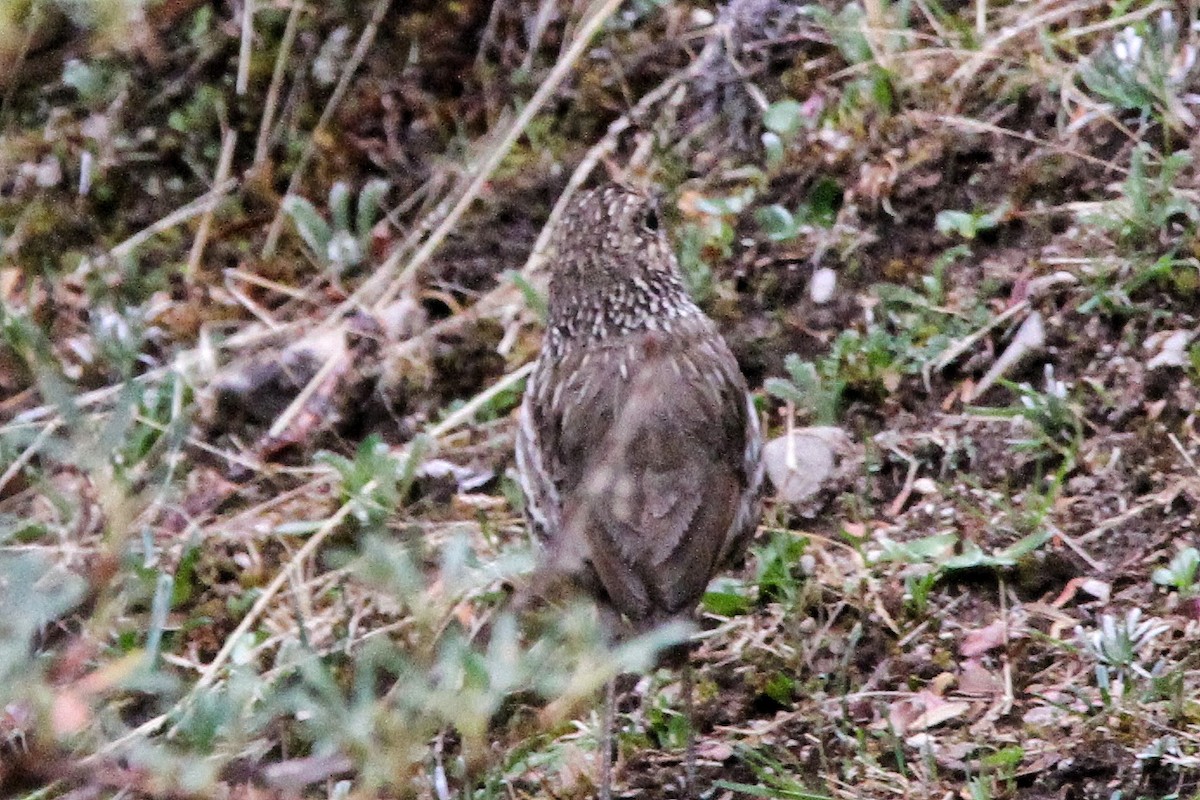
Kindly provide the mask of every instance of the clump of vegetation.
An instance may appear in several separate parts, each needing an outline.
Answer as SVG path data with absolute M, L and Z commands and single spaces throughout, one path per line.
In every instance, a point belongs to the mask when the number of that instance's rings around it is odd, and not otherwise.
M 857 457 L 835 491 L 795 508 L 767 493 L 767 514 L 743 567 L 710 586 L 694 651 L 700 787 L 740 797 L 1190 797 L 1200 791 L 1194 518 L 1200 361 L 1198 344 L 1197 29 L 1181 10 L 1144 5 L 964 4 L 721 2 L 210 4 L 46 0 L 0 3 L 0 608 L 0 794 L 23 798 L 284 795 L 521 797 L 590 795 L 598 746 L 597 690 L 613 672 L 651 670 L 649 680 L 619 682 L 618 794 L 674 797 L 686 735 L 678 673 L 652 670 L 654 654 L 683 635 L 672 629 L 612 648 L 591 610 L 559 596 L 525 605 L 524 587 L 540 581 L 510 468 L 515 406 L 543 327 L 545 286 L 534 247 L 564 188 L 616 177 L 657 186 L 690 291 L 713 315 L 750 378 L 767 439 L 798 423 L 844 427 Z M 236 387 L 251 420 L 223 419 L 214 387 Z M 1033 318 L 1045 334 L 1009 362 L 1014 330 Z
M 351 218 L 351 191 L 345 182 L 336 182 L 331 189 L 328 203 L 332 217 L 331 222 L 323 218 L 312 203 L 297 195 L 290 195 L 283 201 L 282 209 L 288 214 L 316 262 L 337 275 L 361 265 L 370 253 L 372 230 L 380 211 L 380 203 L 389 188 L 383 180 L 371 180 L 358 195 L 353 221 Z

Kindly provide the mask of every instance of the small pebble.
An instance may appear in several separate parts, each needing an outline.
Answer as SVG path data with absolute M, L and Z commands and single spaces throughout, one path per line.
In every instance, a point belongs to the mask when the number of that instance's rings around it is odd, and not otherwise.
M 814 304 L 822 305 L 828 303 L 832 298 L 836 289 L 837 278 L 835 270 L 826 267 L 815 270 L 812 277 L 809 288 L 810 298 Z

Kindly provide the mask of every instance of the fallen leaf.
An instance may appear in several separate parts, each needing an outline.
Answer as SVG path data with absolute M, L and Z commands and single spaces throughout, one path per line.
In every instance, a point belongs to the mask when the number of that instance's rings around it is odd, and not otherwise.
M 1009 345 L 998 358 L 970 395 L 964 395 L 964 401 L 973 401 L 984 393 L 1029 353 L 1040 351 L 1045 345 L 1046 337 L 1043 317 L 1039 312 L 1033 311 L 1027 316 Z
M 991 650 L 1002 646 L 1005 642 L 1005 633 L 1006 627 L 1003 620 L 997 620 L 984 627 L 968 631 L 960 644 L 960 653 L 968 659 L 977 657 Z
M 988 696 L 994 696 L 1000 694 L 1003 689 L 1000 681 L 994 670 L 989 669 L 976 659 L 969 659 L 961 665 L 958 677 L 958 691 L 965 695 Z
M 903 736 L 910 732 L 920 731 L 935 727 L 949 720 L 965 714 L 970 707 L 970 703 L 959 701 L 949 701 L 928 690 L 923 690 L 914 695 L 889 705 L 889 721 L 894 731 Z

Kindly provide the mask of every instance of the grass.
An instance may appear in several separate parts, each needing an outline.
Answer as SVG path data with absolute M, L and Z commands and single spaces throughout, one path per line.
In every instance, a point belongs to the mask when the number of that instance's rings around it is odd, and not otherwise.
M 1196 24 L 1163 3 L 769 4 L 761 15 L 688 2 L 486 4 L 262 7 L 45 1 L 0 10 L 0 705 L 0 794 L 24 798 L 124 796 L 585 797 L 594 791 L 599 687 L 616 671 L 640 672 L 683 631 L 667 630 L 613 649 L 588 608 L 569 601 L 514 612 L 535 560 L 510 472 L 514 409 L 545 318 L 544 236 L 570 192 L 611 168 L 656 180 L 689 286 L 725 333 L 750 379 L 772 438 L 794 421 L 843 427 L 855 441 L 824 491 L 798 509 L 772 501 L 746 566 L 709 587 L 696 650 L 700 781 L 710 797 L 1200 797 L 1200 708 L 1195 701 L 1197 433 L 1197 282 Z M 618 793 L 647 798 L 676 796 L 684 731 L 674 672 L 621 682 Z M 1034 314 L 1045 330 L 981 392 L 974 391 Z M 807 290 L 817 267 L 837 274 L 832 298 L 817 304 Z M 1168 339 L 1183 349 L 1150 365 Z

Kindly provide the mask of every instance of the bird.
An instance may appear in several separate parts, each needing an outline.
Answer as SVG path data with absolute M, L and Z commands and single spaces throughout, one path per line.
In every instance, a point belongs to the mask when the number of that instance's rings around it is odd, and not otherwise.
M 669 621 L 692 618 L 709 582 L 723 568 L 740 562 L 760 518 L 763 475 L 762 440 L 757 414 L 740 366 L 715 324 L 692 299 L 662 224 L 657 198 L 647 191 L 614 183 L 583 192 L 573 199 L 551 235 L 547 256 L 550 274 L 546 331 L 519 410 L 515 454 L 528 524 L 541 546 L 537 571 L 552 582 L 563 581 L 594 601 L 614 639 L 636 635 Z M 613 680 L 605 690 L 599 785 L 602 800 L 611 798 Z M 669 658 L 683 666 L 683 688 L 689 725 L 684 786 L 690 794 L 695 769 L 690 662 L 686 645 Z

